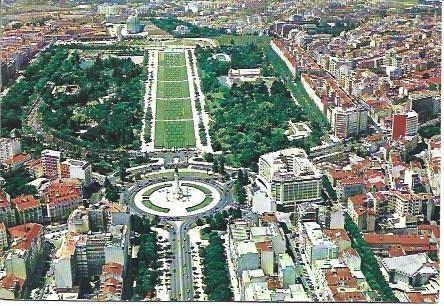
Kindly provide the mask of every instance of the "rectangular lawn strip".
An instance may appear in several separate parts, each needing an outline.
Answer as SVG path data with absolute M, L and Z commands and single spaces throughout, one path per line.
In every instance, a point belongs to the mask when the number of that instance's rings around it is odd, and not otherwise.
M 166 81 L 168 82 L 158 82 L 157 85 L 157 98 L 163 99 L 172 98 L 188 98 L 190 95 L 188 81 L 174 82 Z
M 185 119 L 192 119 L 192 115 L 191 102 L 189 99 L 174 99 L 170 100 L 157 100 L 156 109 L 156 120 L 164 120 Z
M 155 147 L 158 148 L 164 147 L 169 149 L 175 147 L 173 148 L 178 148 L 191 147 L 195 146 L 194 129 L 193 122 L 191 119 L 186 121 L 156 121 L 155 140 Z
M 187 79 L 187 73 L 186 66 L 181 67 L 177 67 L 159 66 L 158 73 L 158 79 L 162 81 L 186 81 Z
M 208 196 L 207 196 L 202 202 L 194 206 L 186 208 L 187 212 L 190 212 L 198 210 L 203 208 L 210 204 L 213 200 L 213 198 Z
M 150 201 L 148 200 L 143 200 L 142 203 L 144 205 L 150 209 L 151 209 L 158 212 L 167 213 L 171 210 L 167 208 L 163 208 L 155 205 Z
M 155 141 L 154 139 L 155 148 L 182 148 L 193 147 L 196 145 L 195 138 L 190 95 L 185 62 L 185 54 L 180 52 L 159 52 L 159 59 L 156 108 L 155 135 Z

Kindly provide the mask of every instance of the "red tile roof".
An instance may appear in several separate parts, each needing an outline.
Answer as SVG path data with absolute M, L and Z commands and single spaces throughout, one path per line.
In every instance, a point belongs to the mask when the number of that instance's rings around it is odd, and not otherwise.
M 405 252 L 402 247 L 398 246 L 392 246 L 394 247 L 390 247 L 390 249 L 388 251 L 390 257 L 397 257 L 406 255 Z
M 438 302 L 438 300 L 439 296 L 436 294 L 426 294 L 428 295 L 423 294 L 420 292 L 409 292 L 411 293 L 407 293 L 407 295 L 411 303 L 419 304 L 430 303 L 434 303 Z
M 418 225 L 417 229 L 419 234 L 420 231 L 423 235 L 425 231 L 426 232 L 432 233 L 435 238 L 440 238 L 440 227 L 437 225 L 428 225 L 424 224 L 422 225 Z
M 101 284 L 101 291 L 114 294 L 122 292 L 121 291 L 121 282 L 116 279 L 112 278 L 108 278 L 106 281 Z
M 357 282 L 356 278 L 352 275 L 350 269 L 347 267 L 343 267 L 341 268 L 327 269 L 323 270 L 325 277 L 328 286 L 333 288 L 337 287 L 348 288 L 356 288 L 357 286 Z
M 416 246 L 421 246 L 425 247 L 429 246 L 430 242 L 428 237 L 425 237 L 421 235 L 392 235 L 380 234 L 368 233 L 364 234 L 364 238 L 367 243 L 371 245 L 384 244 L 394 245 L 411 246 L 409 247 Z
M 72 182 L 54 181 L 50 185 L 45 192 L 47 201 L 50 206 L 55 206 L 61 203 L 64 203 L 68 201 L 77 200 L 81 199 L 82 197 L 80 189 L 80 184 Z
M 342 291 L 344 292 L 338 292 L 333 295 L 335 302 L 365 302 L 367 301 L 364 295 L 359 291 L 350 292 L 346 292 Z
M 262 242 L 256 242 L 255 244 L 257 249 L 263 251 L 272 251 L 272 248 L 271 241 L 266 241 Z
M 24 162 L 30 160 L 30 155 L 26 154 L 20 154 L 5 160 L 5 164 L 9 166 L 11 166 L 19 164 Z
M 112 274 L 118 276 L 122 276 L 123 272 L 123 265 L 113 262 L 111 262 L 104 265 L 103 264 L 102 270 L 102 274 L 106 273 L 107 274 Z
M 32 244 L 42 232 L 42 225 L 35 223 L 28 223 L 12 227 L 6 229 L 11 237 L 11 241 L 17 243 L 11 246 L 12 249 L 18 249 L 29 250 Z
M 16 207 L 18 211 L 22 211 L 38 207 L 40 204 L 39 200 L 38 200 L 31 195 L 22 195 L 11 200 L 12 204 Z
M 10 291 L 14 291 L 17 284 L 19 285 L 20 289 L 23 288 L 23 285 L 25 281 L 24 279 L 13 275 L 8 275 L 1 279 L 0 282 L 0 287 L 6 289 Z
M 350 239 L 347 233 L 344 229 L 333 229 L 335 230 L 329 229 L 324 229 L 324 234 L 334 241 L 337 240 L 343 240 L 350 241 Z

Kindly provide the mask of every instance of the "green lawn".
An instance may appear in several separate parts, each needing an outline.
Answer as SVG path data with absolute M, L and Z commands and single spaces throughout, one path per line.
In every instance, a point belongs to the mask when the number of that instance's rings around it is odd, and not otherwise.
M 148 200 L 143 200 L 142 203 L 144 205 L 150 209 L 151 209 L 158 212 L 167 213 L 171 210 L 167 208 L 163 208 L 155 205 L 150 201 Z
M 157 100 L 161 99 L 176 98 L 187 98 L 190 96 L 189 87 L 188 81 L 183 81 L 179 82 L 158 82 L 157 85 Z
M 195 138 L 188 79 L 187 78 L 187 72 L 185 64 L 185 52 L 159 52 L 159 59 L 157 91 L 155 126 L 155 138 L 154 142 L 155 148 L 186 148 L 195 146 Z
M 231 43 L 233 40 L 236 45 L 237 45 L 253 43 L 257 45 L 261 48 L 265 48 L 268 47 L 270 42 L 271 38 L 267 36 L 242 35 L 241 36 L 237 35 L 221 35 L 213 38 L 220 43 L 219 44 L 223 45 L 227 45 Z
M 213 200 L 213 198 L 209 196 L 206 196 L 204 200 L 200 203 L 194 206 L 186 208 L 187 212 L 190 212 L 198 210 L 203 208 L 210 204 Z
M 185 66 L 185 61 L 184 52 L 162 52 L 160 53 L 159 54 L 159 65 L 162 66 Z
M 163 67 L 159 67 L 158 72 L 158 78 L 159 80 L 170 81 L 186 81 L 187 79 L 187 71 L 185 66 L 181 67 L 180 67 L 161 66 Z
M 191 119 L 186 121 L 156 121 L 155 138 L 155 148 L 183 148 L 191 147 L 195 146 L 195 141 L 193 121 Z
M 171 100 L 158 100 L 156 106 L 156 120 L 164 120 L 185 119 L 192 119 L 191 101 L 188 99 L 180 100 L 175 99 Z
M 166 187 L 170 187 L 173 185 L 168 183 L 166 184 L 162 184 L 152 188 L 143 193 L 143 196 L 147 196 L 147 197 L 149 196 L 156 191 Z

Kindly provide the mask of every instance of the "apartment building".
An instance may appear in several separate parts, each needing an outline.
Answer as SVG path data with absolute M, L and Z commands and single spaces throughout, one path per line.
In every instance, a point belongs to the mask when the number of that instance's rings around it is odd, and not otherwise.
M 80 181 L 76 180 L 55 180 L 50 184 L 44 192 L 44 199 L 47 209 L 47 216 L 50 220 L 55 221 L 63 219 L 68 217 L 71 212 L 80 205 L 82 204 L 83 198 L 80 187 Z
M 10 227 L 11 226 L 16 225 L 16 215 L 15 210 L 12 206 L 10 202 L 10 197 L 7 193 L 0 192 L 0 222 L 3 222 L 6 227 Z
M 92 176 L 92 169 L 91 164 L 85 161 L 71 159 L 67 159 L 67 160 L 61 163 L 61 177 L 64 178 L 78 179 L 82 181 L 83 184 L 87 185 L 91 182 Z
M 278 275 L 283 288 L 289 288 L 289 286 L 295 284 L 296 278 L 296 270 L 294 262 L 288 254 L 280 254 L 278 258 Z
M 323 234 L 322 230 L 319 224 L 315 222 L 304 222 L 302 230 L 303 242 L 303 249 L 309 263 L 313 264 L 315 260 L 326 259 L 338 258 L 339 248 L 330 238 Z
M 22 195 L 11 200 L 12 204 L 16 211 L 16 216 L 18 220 L 17 220 L 19 224 L 30 223 L 41 223 L 43 220 L 43 216 L 42 207 L 38 199 L 31 195 Z
M 8 247 L 8 240 L 6 228 L 3 222 L 0 222 L 0 251 Z
M 319 201 L 321 197 L 321 174 L 308 158 L 304 150 L 297 148 L 290 148 L 262 155 L 259 159 L 259 173 L 258 180 L 263 184 L 274 201 L 279 205 L 290 206 L 302 201 Z
M 19 139 L 15 138 L 1 138 L 0 141 L 0 163 L 4 164 L 6 160 L 10 159 L 17 155 L 21 154 L 21 143 Z
M 43 229 L 42 225 L 34 223 L 28 223 L 8 228 L 7 231 L 10 237 L 10 249 L 6 252 L 5 261 L 6 274 L 20 277 L 26 280 L 28 276 L 32 275 L 36 268 L 36 263 L 41 253 L 43 242 Z
M 41 160 L 43 168 L 43 175 L 48 178 L 54 179 L 62 177 L 61 176 L 61 159 L 62 155 L 61 152 L 57 151 L 49 150 L 45 150 L 41 152 Z

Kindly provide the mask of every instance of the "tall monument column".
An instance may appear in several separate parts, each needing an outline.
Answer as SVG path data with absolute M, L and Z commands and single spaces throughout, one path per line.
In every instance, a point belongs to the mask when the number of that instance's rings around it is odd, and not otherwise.
M 172 187 L 172 193 L 174 198 L 176 199 L 180 199 L 183 197 L 183 193 L 180 187 L 179 178 L 178 168 L 176 167 L 175 169 L 173 186 Z

